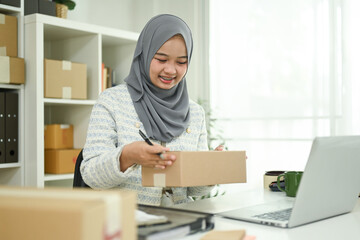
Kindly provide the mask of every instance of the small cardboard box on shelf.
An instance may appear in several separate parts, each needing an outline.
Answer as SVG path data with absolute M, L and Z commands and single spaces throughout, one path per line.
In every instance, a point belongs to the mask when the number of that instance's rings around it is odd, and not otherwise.
M 166 167 L 166 169 L 158 169 L 146 167 L 142 167 L 142 185 L 145 186 L 168 187 L 182 187 L 201 186 L 231 183 L 246 183 L 246 156 L 245 151 L 173 151 L 175 152 L 168 152 L 176 155 L 176 160 L 173 165 Z
M 60 174 L 73 173 L 75 168 L 76 160 L 81 150 L 82 149 L 52 149 L 48 150 L 45 150 L 45 173 L 58 174 Z
M 108 191 L 110 190 L 99 191 L 84 189 L 47 188 L 43 189 L 19 187 L 10 187 L 0 186 L 0 233 L 1 239 L 20 239 L 39 240 L 44 239 L 61 240 L 66 239 L 81 240 L 114 239 L 118 239 L 131 240 L 136 239 L 136 224 L 135 220 L 136 198 L 136 193 L 127 191 Z
M 69 124 L 51 124 L 49 125 L 45 125 L 44 132 L 44 143 L 45 149 L 69 149 L 73 148 L 73 125 Z
M 87 66 L 86 64 L 70 62 L 71 61 L 64 61 L 45 59 L 44 62 L 44 97 L 49 98 L 76 99 L 87 99 Z
M 24 59 L 22 58 L 13 57 L 5 56 L 0 56 L 0 83 L 15 84 L 24 84 L 25 82 L 25 66 Z
M 18 55 L 18 42 L 17 17 L 3 14 L 0 13 L 0 56 L 6 56 L 17 57 Z

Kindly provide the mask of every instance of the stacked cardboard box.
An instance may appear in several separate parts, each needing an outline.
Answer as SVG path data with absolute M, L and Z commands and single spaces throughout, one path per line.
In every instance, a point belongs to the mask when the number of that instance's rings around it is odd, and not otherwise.
M 45 59 L 44 64 L 44 97 L 49 98 L 77 99 L 87 99 L 87 66 L 86 64 L 70 62 L 71 61 L 64 61 Z
M 73 126 L 68 124 L 52 124 L 45 126 L 44 134 L 45 156 L 45 173 L 59 174 L 72 173 L 74 172 L 76 160 L 81 150 L 82 149 L 73 149 Z
M 13 16 L 5 15 L 0 13 L 0 83 L 15 84 L 23 84 L 25 81 L 25 66 L 23 58 L 18 58 L 18 28 L 17 17 Z
M 54 188 L 38 189 L 32 188 L 10 187 L 0 187 L 0 233 L 1 239 L 13 240 L 17 239 L 40 240 L 50 239 L 57 240 L 68 239 L 66 240 L 117 239 L 131 240 L 136 239 L 137 231 L 135 219 L 136 199 L 136 193 L 124 191 L 98 191 L 82 189 L 78 190 Z

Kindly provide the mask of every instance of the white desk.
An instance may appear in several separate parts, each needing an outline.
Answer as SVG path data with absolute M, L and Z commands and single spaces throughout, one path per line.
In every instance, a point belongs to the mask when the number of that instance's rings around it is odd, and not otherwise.
M 360 198 L 353 211 L 350 213 L 289 229 L 285 229 L 240 221 L 228 219 L 215 216 L 215 230 L 228 230 L 245 229 L 248 235 L 252 235 L 256 236 L 256 240 L 323 240 L 321 239 L 331 240 L 350 239 L 348 240 L 360 239 Z M 284 193 L 280 192 L 272 192 L 262 189 L 252 190 L 235 193 L 230 193 L 214 198 L 202 200 L 176 206 L 176 208 L 181 208 L 185 209 L 211 213 L 217 213 L 229 210 L 271 201 L 275 201 L 286 197 Z M 182 239 L 191 240 L 200 239 L 205 233 L 199 233 L 188 236 Z

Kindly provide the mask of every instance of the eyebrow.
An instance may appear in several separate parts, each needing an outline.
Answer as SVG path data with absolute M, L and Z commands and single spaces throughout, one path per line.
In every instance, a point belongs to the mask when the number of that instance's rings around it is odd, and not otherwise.
M 157 55 L 168 57 L 168 55 L 164 53 L 158 52 L 154 54 Z M 184 58 L 188 59 L 188 57 L 186 56 L 180 56 L 176 58 Z

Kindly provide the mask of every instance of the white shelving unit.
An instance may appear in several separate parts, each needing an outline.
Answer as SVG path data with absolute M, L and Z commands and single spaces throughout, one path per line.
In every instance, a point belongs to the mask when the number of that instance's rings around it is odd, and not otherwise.
M 40 187 L 56 185 L 72 185 L 73 174 L 54 175 L 44 174 L 44 124 L 65 123 L 74 125 L 74 148 L 82 148 L 85 142 L 89 118 L 93 106 L 101 91 L 101 63 L 114 69 L 118 80 L 123 79 L 128 73 L 136 44 L 139 34 L 132 32 L 109 28 L 38 14 L 34 14 L 25 17 L 25 54 L 27 83 L 25 89 L 25 146 L 26 165 L 25 172 L 25 185 Z M 76 100 L 44 98 L 44 58 L 83 63 L 87 64 L 87 100 Z
M 12 91 L 17 92 L 19 97 L 18 114 L 19 125 L 18 134 L 18 163 L 10 163 L 0 164 L 0 185 L 7 185 L 24 186 L 24 171 L 25 167 L 24 154 L 24 92 L 24 85 L 8 84 L 0 84 L 0 90 Z M 23 58 L 24 54 L 24 16 L 23 0 L 21 0 L 20 7 L 15 7 L 3 4 L 0 4 L 0 13 L 8 15 L 16 16 L 18 21 L 18 57 Z

